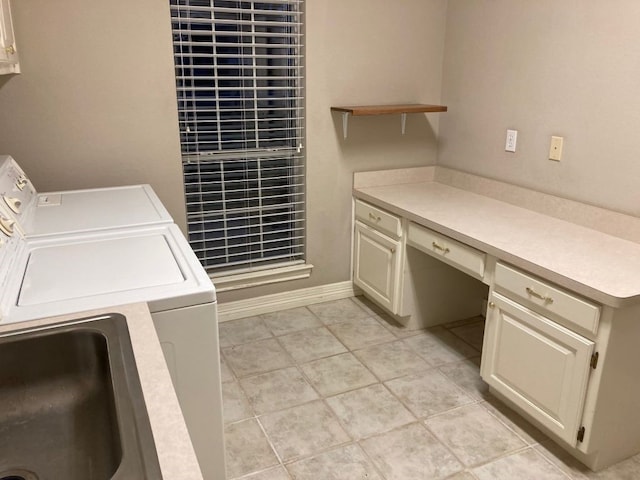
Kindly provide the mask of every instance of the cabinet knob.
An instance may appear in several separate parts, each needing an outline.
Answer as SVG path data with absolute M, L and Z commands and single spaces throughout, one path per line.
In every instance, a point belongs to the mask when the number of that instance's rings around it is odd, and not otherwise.
M 2 231 L 5 235 L 10 236 L 13 234 L 15 221 L 7 218 L 3 217 L 0 216 L 0 231 Z
M 5 196 L 3 196 L 4 201 L 9 208 L 10 208 L 13 213 L 18 214 L 20 213 L 21 201 L 17 198 Z
M 5 47 L 5 52 L 10 55 L 16 54 L 15 53 L 15 49 L 14 45 L 9 45 L 11 46 Z
M 27 184 L 28 180 L 23 176 L 19 177 L 16 182 L 16 186 L 21 192 Z
M 495 309 L 495 303 L 493 302 L 489 302 L 488 305 L 488 307 L 493 309 L 494 307 Z

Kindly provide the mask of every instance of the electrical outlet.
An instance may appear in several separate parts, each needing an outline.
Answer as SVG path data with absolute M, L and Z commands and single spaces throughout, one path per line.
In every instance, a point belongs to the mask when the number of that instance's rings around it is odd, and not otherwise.
M 560 161 L 562 156 L 563 142 L 563 137 L 552 136 L 551 139 L 549 158 L 551 160 Z
M 516 150 L 517 136 L 517 130 L 512 130 L 508 129 L 506 138 L 505 151 L 511 152 L 515 152 Z

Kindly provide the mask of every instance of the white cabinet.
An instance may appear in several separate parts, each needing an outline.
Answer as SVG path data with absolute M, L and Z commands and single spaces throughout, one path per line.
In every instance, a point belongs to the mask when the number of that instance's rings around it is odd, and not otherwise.
M 548 429 L 571 446 L 575 446 L 578 440 L 593 350 L 594 342 L 583 337 L 537 313 L 493 291 L 490 297 L 483 344 L 482 377 L 494 389 L 537 420 Z
M 487 312 L 480 373 L 493 392 L 565 446 L 570 453 L 591 468 L 598 470 L 640 452 L 640 422 L 637 413 L 640 402 L 640 383 L 636 379 L 640 355 L 637 340 L 640 336 L 640 305 L 617 308 L 603 306 L 533 275 L 497 261 Z
M 355 200 L 354 245 L 353 268 L 354 272 L 354 283 L 364 291 L 370 298 L 393 314 L 398 314 L 400 309 L 401 277 L 403 261 L 403 232 L 401 219 L 390 213 L 360 200 Z
M 616 303 L 603 305 L 596 301 L 604 292 L 558 271 L 548 261 L 544 265 L 527 258 L 502 252 L 505 242 L 528 241 L 531 230 L 507 239 L 496 237 L 495 243 L 484 243 L 468 234 L 476 225 L 456 220 L 449 223 L 428 202 L 433 196 L 419 196 L 415 190 L 402 202 L 393 200 L 399 194 L 395 188 L 377 197 L 369 190 L 355 199 L 354 281 L 367 296 L 379 304 L 408 329 L 428 327 L 477 315 L 483 299 L 488 303 L 480 373 L 493 393 L 537 426 L 581 462 L 596 471 L 640 453 L 640 383 L 637 370 L 640 363 L 640 305 L 635 298 L 617 298 Z M 492 218 L 493 209 L 484 210 L 479 204 L 477 217 L 498 224 L 503 232 L 510 216 Z M 582 276 L 593 273 L 586 254 L 580 271 Z M 613 265 L 619 265 L 617 250 L 603 254 Z M 519 267 L 505 264 L 509 260 L 518 263 Z
M 0 0 L 0 74 L 20 73 L 20 69 L 18 55 L 15 40 L 9 0 Z
M 594 328 L 598 323 L 600 308 L 596 305 L 516 269 L 498 262 L 496 266 L 494 284 L 489 299 L 486 322 L 481 371 L 482 377 L 494 390 L 529 415 L 556 436 L 574 448 L 582 437 L 581 433 L 583 413 L 595 346 L 595 342 L 575 330 L 595 333 Z
M 354 236 L 354 283 L 359 287 L 376 302 L 394 314 L 398 313 L 398 297 L 401 267 L 401 242 L 390 237 L 359 221 L 356 220 Z
M 387 311 L 399 323 L 410 329 L 424 328 L 455 320 L 472 317 L 481 313 L 482 301 L 487 299 L 487 287 L 479 280 L 483 277 L 485 257 L 484 253 L 407 220 L 369 203 L 356 198 L 354 212 L 353 280 L 355 285 L 361 288 L 365 295 Z

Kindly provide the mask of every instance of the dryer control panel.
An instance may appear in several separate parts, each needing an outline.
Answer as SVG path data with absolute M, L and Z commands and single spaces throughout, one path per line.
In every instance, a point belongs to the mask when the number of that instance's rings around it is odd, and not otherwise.
M 16 221 L 18 225 L 25 226 L 30 221 L 37 202 L 37 191 L 25 173 L 13 158 L 7 155 L 0 155 L 0 195 L 2 198 L 0 204 L 8 215 L 8 217 Z

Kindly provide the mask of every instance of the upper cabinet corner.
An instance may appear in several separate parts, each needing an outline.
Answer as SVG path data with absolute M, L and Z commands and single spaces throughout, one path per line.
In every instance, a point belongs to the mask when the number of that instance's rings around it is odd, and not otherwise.
M 14 34 L 10 5 L 9 0 L 0 0 L 0 74 L 5 74 L 20 73 L 20 68 L 18 54 Z

